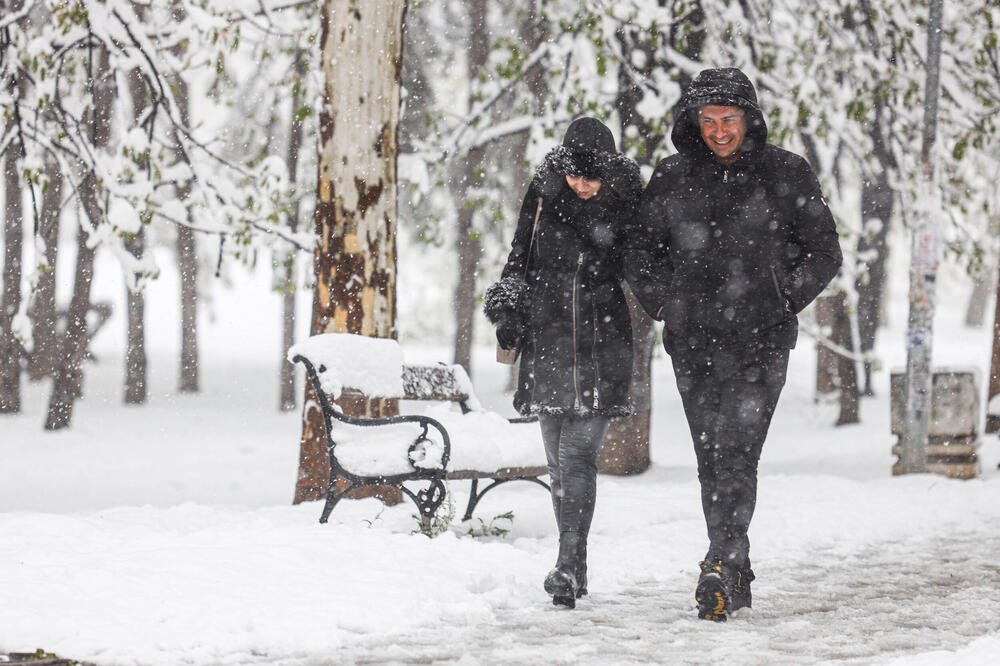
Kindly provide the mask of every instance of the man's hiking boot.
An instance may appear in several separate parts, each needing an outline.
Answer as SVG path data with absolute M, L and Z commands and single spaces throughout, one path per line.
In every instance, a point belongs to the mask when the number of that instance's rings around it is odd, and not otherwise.
M 744 608 L 749 608 L 752 606 L 751 583 L 755 578 L 753 571 L 749 568 L 736 571 L 731 591 L 731 612 Z
M 698 606 L 698 618 L 719 622 L 726 621 L 732 609 L 732 603 L 730 585 L 730 577 L 721 561 L 702 561 L 699 565 L 701 570 L 696 589 L 695 596 Z

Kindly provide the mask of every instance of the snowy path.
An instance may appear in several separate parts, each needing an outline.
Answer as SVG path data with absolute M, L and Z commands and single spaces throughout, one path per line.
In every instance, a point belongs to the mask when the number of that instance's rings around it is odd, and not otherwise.
M 592 594 L 572 612 L 552 608 L 540 585 L 557 552 L 549 499 L 536 486 L 511 484 L 488 494 L 476 514 L 483 519 L 512 510 L 511 532 L 505 538 L 471 538 L 459 526 L 433 540 L 415 534 L 410 505 L 385 509 L 373 500 L 341 503 L 328 525 L 318 526 L 319 504 L 290 506 L 298 456 L 300 415 L 275 413 L 276 360 L 259 351 L 279 348 L 272 315 L 279 303 L 261 303 L 266 287 L 218 301 L 219 338 L 207 336 L 203 392 L 178 396 L 172 327 L 151 330 L 151 398 L 147 407 L 121 407 L 122 326 L 109 326 L 95 363 L 87 366 L 87 390 L 70 432 L 42 433 L 47 387 L 25 386 L 25 414 L 0 420 L 0 652 L 46 650 L 108 666 L 329 666 L 345 664 L 812 664 L 816 663 L 995 666 L 1000 660 L 1000 447 L 995 435 L 982 438 L 982 478 L 964 482 L 930 475 L 891 476 L 887 371 L 876 373 L 876 397 L 862 401 L 862 423 L 835 429 L 836 406 L 813 402 L 814 354 L 810 340 L 800 342 L 762 459 L 759 500 L 752 528 L 755 608 L 720 626 L 696 619 L 692 592 L 705 541 L 694 458 L 668 361 L 659 355 L 654 363 L 652 469 L 631 479 L 601 476 L 590 553 Z M 943 300 L 935 365 L 984 367 L 990 328 L 964 329 L 959 297 Z M 488 347 L 477 348 L 476 388 L 485 405 L 510 410 L 502 372 Z M 905 361 L 901 330 L 885 331 L 884 368 L 898 367 Z M 447 358 L 447 349 L 412 346 L 411 363 Z M 897 298 L 890 321 L 907 320 Z
M 570 664 L 658 663 L 669 664 L 812 664 L 831 661 L 848 664 L 886 663 L 886 655 L 897 655 L 911 664 L 914 656 L 925 652 L 929 663 L 993 664 L 995 658 L 957 654 L 972 641 L 983 636 L 999 650 L 1000 609 L 1000 533 L 985 540 L 977 533 L 906 544 L 891 542 L 872 544 L 851 558 L 819 553 L 810 560 L 760 572 L 780 588 L 761 586 L 757 610 L 740 612 L 724 626 L 695 619 L 688 578 L 672 577 L 666 581 L 643 580 L 640 573 L 634 585 L 597 592 L 571 612 L 542 605 L 512 609 L 498 616 L 496 623 L 472 627 L 440 625 L 414 632 L 361 639 L 345 650 L 322 658 L 289 659 L 271 663 L 306 666 L 325 664 L 535 663 Z M 905 561 L 893 553 L 907 551 Z

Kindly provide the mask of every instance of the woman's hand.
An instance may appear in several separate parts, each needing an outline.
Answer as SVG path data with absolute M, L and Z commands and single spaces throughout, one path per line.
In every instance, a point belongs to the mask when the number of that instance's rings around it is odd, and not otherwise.
M 496 333 L 498 342 L 501 348 L 506 349 L 512 349 L 516 348 L 523 334 L 522 326 L 519 320 L 514 316 L 504 318 L 497 322 Z

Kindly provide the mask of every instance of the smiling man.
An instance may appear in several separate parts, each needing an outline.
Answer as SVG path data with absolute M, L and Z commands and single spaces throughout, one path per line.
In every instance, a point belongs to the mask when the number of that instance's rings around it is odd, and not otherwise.
M 807 306 L 836 274 L 842 260 L 835 224 L 812 170 L 803 158 L 767 143 L 767 127 L 752 83 L 739 69 L 727 68 L 700 71 L 682 98 L 671 138 L 679 153 L 660 161 L 643 196 L 629 233 L 623 265 L 632 290 L 651 317 L 664 320 L 663 343 L 669 353 L 695 449 L 709 543 L 696 588 L 699 617 L 722 622 L 734 610 L 751 605 L 750 583 L 755 577 L 750 564 L 748 530 L 756 502 L 758 460 L 785 379 L 789 354 L 797 339 L 797 313 Z

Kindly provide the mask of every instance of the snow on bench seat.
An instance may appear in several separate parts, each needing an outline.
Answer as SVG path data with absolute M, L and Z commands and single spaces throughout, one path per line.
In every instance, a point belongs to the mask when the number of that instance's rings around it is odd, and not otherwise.
M 447 472 L 453 478 L 470 478 L 469 473 L 491 473 L 500 470 L 544 467 L 546 462 L 538 423 L 512 423 L 500 415 L 483 409 L 475 396 L 471 380 L 460 365 L 404 365 L 402 349 L 397 341 L 349 334 L 333 333 L 313 336 L 289 349 L 288 360 L 303 356 L 313 365 L 325 393 L 335 400 L 345 392 L 356 392 L 372 397 L 463 401 L 469 411 L 464 414 L 456 403 L 431 405 L 418 411 L 441 423 L 450 435 L 451 457 Z M 333 421 L 331 439 L 336 442 L 336 458 L 345 469 L 360 476 L 388 476 L 413 471 L 408 459 L 408 449 L 422 429 L 414 422 L 373 427 L 351 425 L 340 421 Z M 443 449 L 440 433 L 432 427 L 427 434 L 430 441 L 412 455 L 414 466 L 426 469 L 440 468 Z
M 451 443 L 451 459 L 447 471 L 450 478 L 470 478 L 469 473 L 492 473 L 500 470 L 544 467 L 546 463 L 538 423 L 513 423 L 493 412 L 476 410 L 463 414 L 456 404 L 435 404 L 419 411 L 441 423 L 449 434 Z M 353 473 L 365 476 L 403 474 L 412 470 L 407 461 L 407 449 L 420 433 L 420 426 L 411 423 L 382 426 L 376 428 L 353 426 L 336 421 L 333 426 L 333 439 L 337 442 L 336 455 L 342 466 Z M 423 468 L 440 468 L 442 449 L 440 434 L 432 427 L 427 434 L 430 441 L 414 454 L 413 465 Z

